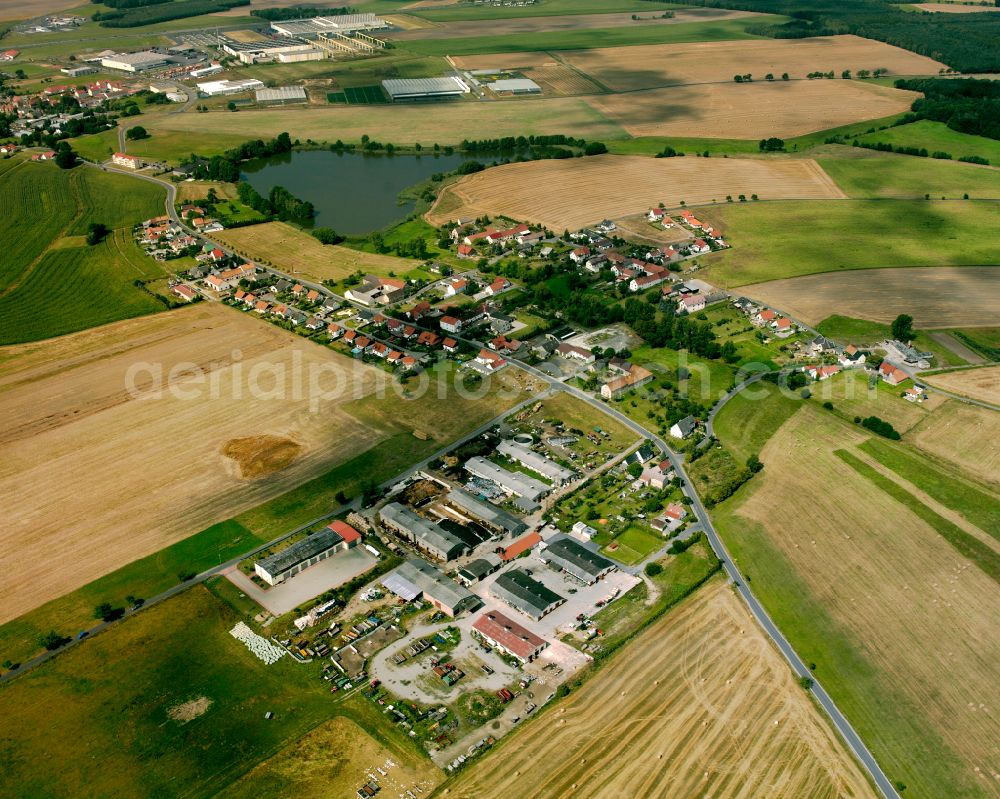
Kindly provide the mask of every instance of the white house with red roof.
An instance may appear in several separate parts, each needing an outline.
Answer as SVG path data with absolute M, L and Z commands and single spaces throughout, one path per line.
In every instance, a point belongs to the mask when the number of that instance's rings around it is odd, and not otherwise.
M 770 309 L 762 309 L 755 314 L 752 318 L 752 323 L 757 326 L 764 326 L 770 324 L 777 316 L 776 312 Z
M 462 328 L 462 321 L 456 317 L 448 315 L 441 317 L 439 324 L 441 329 L 451 333 L 459 333 Z
M 196 292 L 190 286 L 183 284 L 175 285 L 172 290 L 174 294 L 188 302 L 193 301 L 197 296 Z
M 701 238 L 697 238 L 688 246 L 689 253 L 696 255 L 705 254 L 709 253 L 711 251 L 711 247 Z
M 883 361 L 879 367 L 879 375 L 883 381 L 893 386 L 898 385 L 910 377 L 899 368 L 887 361 Z
M 770 325 L 775 331 L 775 335 L 779 337 L 785 337 L 791 335 L 794 331 L 794 327 L 790 319 L 783 317 L 779 317 L 772 321 Z
M 506 361 L 497 353 L 483 347 L 475 358 L 476 363 L 481 365 L 490 371 L 495 371 L 506 366 Z
M 112 163 L 117 166 L 130 169 L 141 169 L 145 164 L 142 158 L 124 153 L 117 152 L 112 155 Z
M 647 216 L 648 221 L 653 222 L 661 222 L 666 216 L 666 212 L 663 208 L 653 208 L 648 211 Z
M 450 281 L 449 281 L 445 288 L 444 295 L 446 297 L 452 297 L 465 292 L 468 286 L 468 280 L 461 278 L 456 278 Z
M 803 370 L 812 379 L 820 381 L 825 380 L 840 372 L 842 368 L 834 365 L 815 365 L 804 367 Z
M 508 290 L 512 285 L 511 281 L 504 277 L 497 277 L 483 292 L 488 296 L 494 296 Z
M 698 294 L 686 296 L 681 298 L 679 305 L 680 309 L 689 314 L 703 310 L 706 306 L 705 300 L 704 296 Z
M 635 292 L 644 290 L 660 284 L 668 280 L 669 273 L 664 271 L 659 274 L 646 274 L 635 277 L 630 281 L 629 286 L 630 291 Z
M 585 261 L 591 254 L 590 247 L 582 246 L 571 251 L 569 258 L 575 263 L 579 264 Z

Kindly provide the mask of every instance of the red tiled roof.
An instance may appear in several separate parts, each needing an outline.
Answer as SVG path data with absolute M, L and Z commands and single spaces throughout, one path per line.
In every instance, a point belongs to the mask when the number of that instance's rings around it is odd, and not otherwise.
M 512 560 L 525 551 L 530 549 L 542 541 L 541 537 L 537 532 L 533 532 L 526 535 L 514 542 L 504 550 L 501 556 L 503 561 L 508 561 Z
M 361 539 L 361 534 L 354 528 L 342 521 L 336 520 L 327 527 L 341 536 L 345 542 L 350 543 Z
M 522 659 L 526 659 L 546 644 L 545 640 L 530 631 L 515 621 L 496 611 L 487 611 L 473 624 L 473 628 L 490 640 L 495 642 Z

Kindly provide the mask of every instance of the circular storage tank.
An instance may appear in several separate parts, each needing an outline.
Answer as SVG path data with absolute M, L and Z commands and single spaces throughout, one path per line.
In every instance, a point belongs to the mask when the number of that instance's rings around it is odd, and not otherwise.
M 519 444 L 526 446 L 532 446 L 534 439 L 530 434 L 525 433 L 521 433 L 514 436 L 513 441 Z

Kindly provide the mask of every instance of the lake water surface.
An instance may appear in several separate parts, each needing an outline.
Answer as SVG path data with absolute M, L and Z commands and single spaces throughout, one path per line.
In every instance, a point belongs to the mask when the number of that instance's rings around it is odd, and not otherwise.
M 312 202 L 317 212 L 315 227 L 329 227 L 343 234 L 365 234 L 404 218 L 414 209 L 415 202 L 398 203 L 398 195 L 404 189 L 428 178 L 435 173 L 452 171 L 463 162 L 476 159 L 465 155 L 388 155 L 315 150 L 293 152 L 248 162 L 243 167 L 244 177 L 257 191 L 266 196 L 273 186 L 281 185 L 298 198 Z

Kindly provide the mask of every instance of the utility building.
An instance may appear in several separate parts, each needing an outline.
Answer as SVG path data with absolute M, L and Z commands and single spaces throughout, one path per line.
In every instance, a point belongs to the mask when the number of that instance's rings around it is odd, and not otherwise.
M 404 600 L 412 602 L 421 597 L 443 612 L 453 617 L 464 611 L 472 611 L 481 606 L 481 600 L 462 586 L 457 584 L 432 565 L 419 558 L 410 558 L 390 573 L 381 581 L 384 587 Z
M 330 526 L 299 541 L 255 563 L 255 573 L 271 586 L 276 585 L 338 552 L 354 546 L 361 537 L 352 527 L 342 522 L 334 522 Z
M 446 562 L 470 551 L 466 543 L 449 531 L 431 522 L 400 503 L 389 503 L 378 512 L 383 526 L 411 543 L 434 558 Z
M 537 621 L 563 603 L 565 599 L 520 569 L 513 569 L 499 575 L 490 588 L 491 595 Z
M 588 549 L 574 539 L 563 536 L 554 539 L 540 552 L 539 557 L 549 565 L 564 572 L 589 585 L 593 583 L 616 568 L 613 562 Z

